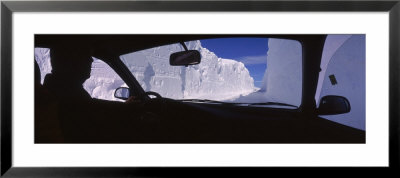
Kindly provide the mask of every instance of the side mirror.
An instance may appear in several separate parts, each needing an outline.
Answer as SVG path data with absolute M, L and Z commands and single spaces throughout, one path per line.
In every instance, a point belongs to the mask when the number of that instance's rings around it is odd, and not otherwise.
M 199 64 L 201 60 L 201 56 L 199 51 L 195 50 L 186 50 L 188 51 L 183 51 L 174 53 L 170 55 L 170 65 L 173 66 L 185 66 Z
M 114 97 L 119 99 L 126 100 L 129 98 L 130 94 L 129 88 L 125 87 L 120 87 L 116 89 L 114 93 Z
M 317 110 L 318 115 L 333 115 L 347 113 L 351 111 L 350 103 L 345 97 L 332 95 L 329 95 L 322 97 L 320 101 L 319 107 Z

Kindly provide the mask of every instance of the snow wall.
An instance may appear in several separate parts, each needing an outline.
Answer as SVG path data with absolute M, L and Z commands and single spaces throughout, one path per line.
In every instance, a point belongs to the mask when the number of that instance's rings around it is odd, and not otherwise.
M 154 91 L 159 93 L 164 97 L 177 99 L 194 98 L 201 99 L 224 100 L 235 98 L 255 91 L 254 81 L 244 64 L 230 59 L 223 59 L 218 57 L 207 49 L 202 47 L 199 41 L 186 42 L 188 49 L 195 49 L 201 52 L 202 60 L 200 64 L 186 67 L 182 66 L 170 66 L 169 61 L 169 57 L 171 53 L 184 50 L 181 44 L 174 44 L 153 48 L 132 53 L 121 56 L 121 60 L 125 63 L 141 85 L 145 91 Z M 126 85 L 120 77 L 105 63 L 98 59 L 94 58 L 92 65 L 91 76 L 83 85 L 86 91 L 94 98 L 109 100 L 120 100 L 113 96 L 116 88 Z M 35 48 L 35 57 L 41 67 L 42 79 L 46 74 L 51 72 L 49 49 L 41 48 Z
M 43 84 L 45 76 L 49 73 L 51 73 L 52 67 L 51 68 L 50 57 L 50 50 L 47 48 L 36 48 L 35 47 L 34 52 L 35 59 L 39 66 L 41 75 L 41 84 Z
M 265 73 L 261 90 L 266 90 L 266 96 L 273 99 L 279 102 L 300 106 L 301 102 L 302 90 L 302 48 L 301 44 L 297 41 L 291 40 L 273 39 L 269 39 L 268 45 L 269 49 L 267 55 L 267 70 Z
M 93 58 L 94 60 L 92 64 L 91 70 L 91 74 L 89 79 L 85 81 L 83 85 L 84 89 L 90 94 L 92 98 L 103 99 L 105 100 L 124 101 L 114 97 L 114 93 L 117 88 L 120 87 L 128 87 L 125 83 L 114 70 L 110 67 L 104 62 L 96 58 Z
M 121 56 L 122 61 L 128 66 L 143 88 L 147 91 L 154 91 L 159 92 L 162 96 L 177 99 L 192 98 L 220 100 L 230 102 L 241 102 L 245 103 L 273 101 L 287 103 L 299 106 L 301 101 L 301 46 L 297 41 L 288 40 L 270 39 L 268 44 L 269 48 L 267 59 L 267 66 L 273 66 L 268 68 L 264 76 L 261 89 L 258 91 L 254 85 L 254 81 L 243 63 L 233 60 L 220 58 L 207 49 L 202 47 L 200 41 L 185 42 L 188 48 L 200 51 L 202 58 L 201 64 L 186 67 L 174 66 L 169 66 L 169 56 L 171 53 L 184 50 L 180 44 L 175 44 L 158 47 L 128 54 Z M 105 63 L 95 57 L 92 66 L 91 77 L 84 83 L 84 87 L 89 94 L 94 98 L 109 100 L 120 100 L 113 97 L 116 88 L 126 85 L 118 75 Z M 49 50 L 44 48 L 35 48 L 35 57 L 41 68 L 42 80 L 46 74 L 51 72 Z
M 365 39 L 365 35 L 329 35 L 326 40 L 323 57 L 321 63 L 321 68 L 319 84 L 316 95 L 316 100 L 318 103 L 321 97 L 328 95 L 333 95 L 344 96 L 349 100 L 351 107 L 351 111 L 345 114 L 326 116 L 321 116 L 321 117 L 346 125 L 360 129 L 365 130 L 366 124 L 366 84 L 365 86 L 366 78 L 366 51 L 365 47 L 366 43 Z M 330 75 L 334 75 L 338 84 L 332 84 L 329 78 Z
M 261 87 L 258 91 L 250 94 L 246 96 L 242 96 L 235 100 L 235 102 L 247 103 L 264 102 L 277 102 L 300 106 L 302 93 L 302 46 L 298 41 L 292 40 L 275 39 L 271 38 L 268 42 L 267 63 L 267 69 L 263 77 Z
M 164 97 L 177 99 L 192 98 L 202 99 L 223 100 L 249 93 L 254 91 L 254 81 L 245 67 L 243 63 L 228 59 L 223 59 L 218 57 L 207 49 L 202 47 L 199 41 L 186 42 L 188 49 L 198 50 L 202 56 L 201 63 L 197 65 L 192 65 L 187 67 L 181 66 L 170 66 L 169 61 L 169 57 L 172 53 L 184 50 L 181 44 L 175 44 L 163 46 L 132 53 L 121 56 L 121 60 L 127 65 L 129 69 L 134 75 L 142 86 L 145 91 L 154 91 L 159 93 Z

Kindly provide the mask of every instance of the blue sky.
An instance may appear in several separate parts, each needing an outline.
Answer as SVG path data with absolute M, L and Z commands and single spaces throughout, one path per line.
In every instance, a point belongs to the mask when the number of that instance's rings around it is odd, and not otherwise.
M 232 59 L 243 62 L 248 70 L 255 81 L 255 86 L 260 88 L 261 81 L 267 66 L 266 63 L 266 57 L 268 49 L 268 38 L 221 38 L 219 39 L 213 39 L 201 40 L 202 47 L 204 47 L 215 53 L 219 57 L 228 59 Z

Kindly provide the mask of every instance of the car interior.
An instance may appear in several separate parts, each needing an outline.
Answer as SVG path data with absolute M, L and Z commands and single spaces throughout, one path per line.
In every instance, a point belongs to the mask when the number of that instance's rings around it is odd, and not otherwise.
M 37 34 L 35 38 L 35 47 L 54 49 L 67 46 L 86 51 L 92 56 L 102 60 L 110 66 L 122 79 L 128 85 L 123 92 L 130 97 L 121 98 L 130 102 L 121 102 L 103 101 L 98 99 L 86 100 L 72 99 L 68 97 L 60 97 L 40 83 L 40 69 L 35 61 L 35 143 L 366 143 L 365 131 L 344 125 L 324 119 L 322 115 L 329 115 L 345 113 L 351 111 L 351 105 L 344 96 L 323 96 L 318 108 L 315 99 L 321 60 L 326 35 L 190 35 L 77 35 Z M 302 96 L 300 105 L 297 109 L 265 107 L 252 107 L 222 103 L 186 102 L 164 97 L 155 92 L 146 92 L 129 70 L 119 59 L 121 55 L 154 47 L 194 40 L 237 36 L 244 37 L 260 37 L 298 40 L 302 46 Z M 170 64 L 180 66 L 195 65 L 201 62 L 198 51 L 187 50 L 171 55 Z M 69 58 L 59 58 L 65 60 Z

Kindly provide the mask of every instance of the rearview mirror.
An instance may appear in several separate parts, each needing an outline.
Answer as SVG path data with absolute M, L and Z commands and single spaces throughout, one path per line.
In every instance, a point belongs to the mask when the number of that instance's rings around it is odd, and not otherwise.
M 346 113 L 350 112 L 351 109 L 349 101 L 344 97 L 340 96 L 330 95 L 328 95 L 321 98 L 318 110 L 317 109 L 318 115 L 333 115 Z
M 126 100 L 129 98 L 130 94 L 129 88 L 125 87 L 120 87 L 116 89 L 114 93 L 114 97 L 119 99 Z
M 201 58 L 200 53 L 196 50 L 186 50 L 188 51 L 183 51 L 174 53 L 170 55 L 170 65 L 173 66 L 185 66 L 199 64 L 201 60 Z

